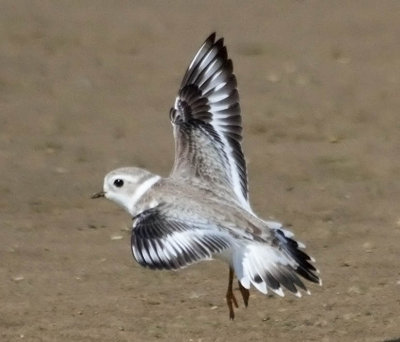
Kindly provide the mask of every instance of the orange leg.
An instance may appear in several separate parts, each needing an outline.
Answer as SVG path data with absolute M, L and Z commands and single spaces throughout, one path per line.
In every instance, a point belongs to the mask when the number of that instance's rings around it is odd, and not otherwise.
M 249 290 L 242 286 L 242 285 L 238 279 L 238 281 L 239 289 L 241 293 L 244 303 L 245 307 L 248 307 L 249 298 L 250 294 Z
M 237 309 L 238 307 L 237 301 L 233 293 L 233 285 L 232 287 L 234 272 L 233 270 L 230 266 L 229 271 L 229 276 L 228 287 L 226 295 L 226 298 L 229 311 L 229 316 L 231 320 L 233 320 L 235 316 L 233 306 L 234 305 Z

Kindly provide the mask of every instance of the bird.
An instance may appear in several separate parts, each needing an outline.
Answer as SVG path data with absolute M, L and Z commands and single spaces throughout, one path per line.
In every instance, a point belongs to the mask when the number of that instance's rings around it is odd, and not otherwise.
M 172 125 L 175 144 L 175 160 L 169 176 L 164 177 L 138 167 L 121 167 L 106 174 L 102 191 L 93 194 L 92 198 L 105 197 L 126 210 L 132 216 L 131 245 L 132 255 L 141 266 L 156 270 L 177 270 L 205 260 L 219 259 L 227 263 L 229 268 L 226 298 L 230 320 L 235 318 L 234 308 L 239 308 L 233 289 L 233 281 L 236 275 L 238 282 L 238 288 L 245 306 L 248 307 L 251 285 L 263 294 L 271 292 L 284 297 L 284 289 L 299 297 L 304 293 L 310 294 L 303 280 L 322 285 L 318 270 L 314 265 L 316 261 L 304 251 L 305 245 L 294 239 L 294 234 L 278 222 L 263 219 L 257 216 L 252 209 L 249 200 L 247 167 L 242 148 L 242 120 L 237 83 L 223 38 L 217 39 L 215 31 L 203 43 L 186 70 L 173 106 L 170 110 L 169 117 Z

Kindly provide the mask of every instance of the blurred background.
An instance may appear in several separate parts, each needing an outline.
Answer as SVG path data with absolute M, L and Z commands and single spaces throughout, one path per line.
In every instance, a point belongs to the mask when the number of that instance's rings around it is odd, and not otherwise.
M 172 1 L 4 1 L 0 1 L 0 294 L 0 340 L 5 341 L 262 341 L 400 341 L 400 278 L 399 257 L 400 221 L 400 116 L 399 1 Z M 316 259 L 325 286 L 309 288 L 314 295 L 299 299 L 289 295 L 285 298 L 266 297 L 252 290 L 249 309 L 239 308 L 234 322 L 229 322 L 225 301 L 227 266 L 217 262 L 199 264 L 179 272 L 155 272 L 140 268 L 132 259 L 130 248 L 130 217 L 110 202 L 89 199 L 91 193 L 101 190 L 104 174 L 118 166 L 136 165 L 167 176 L 173 161 L 173 139 L 168 114 L 186 67 L 206 37 L 213 31 L 224 38 L 238 78 L 244 124 L 244 150 L 249 164 L 250 192 L 254 209 L 260 216 L 283 221 Z

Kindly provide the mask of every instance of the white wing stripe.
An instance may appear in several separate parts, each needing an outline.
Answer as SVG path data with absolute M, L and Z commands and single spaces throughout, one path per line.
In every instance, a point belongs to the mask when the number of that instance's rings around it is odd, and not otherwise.
M 214 60 L 207 68 L 203 73 L 201 81 L 199 79 L 198 86 L 201 88 L 206 81 L 208 81 L 209 77 L 210 77 L 209 74 L 214 72 L 214 70 L 219 68 L 222 66 L 222 62 L 219 60 Z M 217 73 L 217 74 L 221 74 L 222 70 L 218 72 Z M 216 64 L 220 64 L 217 66 L 216 68 Z M 212 83 L 212 82 L 213 81 L 209 82 Z M 214 78 L 215 74 L 213 77 Z
M 223 93 L 219 94 L 211 94 L 207 97 L 209 101 L 210 102 L 215 103 L 224 100 L 229 97 L 230 94 L 228 93 Z
M 227 83 L 225 82 L 223 82 L 219 84 L 214 88 L 214 91 L 217 91 L 224 87 Z
M 207 45 L 207 42 L 205 42 L 198 51 L 190 64 L 188 68 L 188 70 L 191 70 L 193 67 L 195 62 L 197 62 L 198 56 L 203 52 L 203 48 Z
M 212 111 L 218 111 L 227 109 L 231 106 L 227 105 L 210 104 L 209 104 Z M 221 114 L 221 118 L 220 116 L 219 118 L 214 121 L 217 122 L 222 121 L 220 120 L 224 118 Z M 227 116 L 229 115 L 225 115 L 225 119 Z
M 233 151 L 232 149 L 227 142 L 223 134 L 219 134 L 219 130 L 220 126 L 217 124 L 214 125 L 214 120 L 212 120 L 213 125 L 217 130 L 217 132 L 225 147 L 228 153 L 227 154 L 228 161 L 230 166 L 232 183 L 233 185 L 233 189 L 237 196 L 239 200 L 239 201 L 244 208 L 249 211 L 252 212 L 250 205 L 246 198 L 244 196 L 242 192 L 242 186 L 239 177 L 239 171 L 232 156 Z

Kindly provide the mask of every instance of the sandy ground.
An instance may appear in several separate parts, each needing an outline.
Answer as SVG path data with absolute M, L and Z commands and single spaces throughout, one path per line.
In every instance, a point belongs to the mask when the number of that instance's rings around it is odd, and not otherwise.
M 232 1 L 0 1 L 0 9 L 0 333 L 0 341 L 400 341 L 400 335 L 400 158 L 400 46 L 399 1 L 278 1 L 253 1 L 251 5 Z M 244 118 L 244 149 L 249 163 L 250 187 L 254 210 L 265 218 L 271 217 L 285 222 L 307 246 L 321 270 L 324 287 L 311 287 L 312 296 L 275 298 L 252 291 L 249 309 L 239 308 L 235 322 L 229 321 L 224 299 L 228 267 L 218 262 L 203 263 L 178 272 L 155 272 L 140 268 L 131 258 L 129 234 L 131 218 L 110 202 L 89 200 L 90 194 L 101 189 L 104 174 L 117 166 L 138 165 L 167 176 L 173 160 L 173 142 L 168 113 L 184 70 L 200 44 L 214 30 L 225 37 L 238 79 Z

